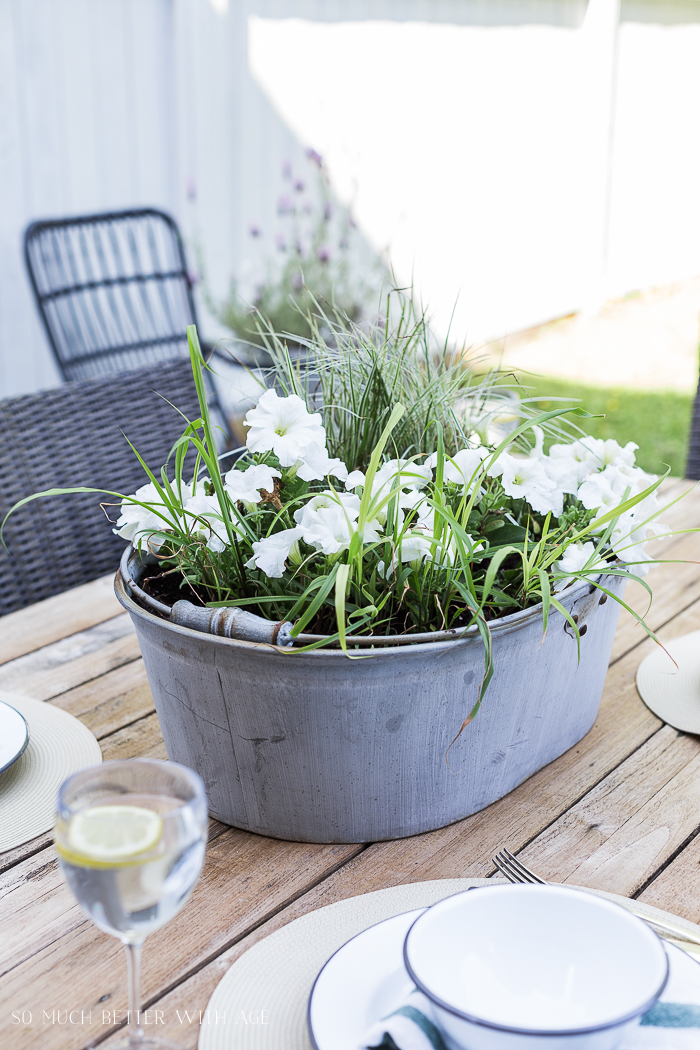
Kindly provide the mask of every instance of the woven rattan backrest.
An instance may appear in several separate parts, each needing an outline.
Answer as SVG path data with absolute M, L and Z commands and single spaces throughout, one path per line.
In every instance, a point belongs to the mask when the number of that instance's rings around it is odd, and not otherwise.
M 166 214 L 151 208 L 58 220 L 31 223 L 25 234 L 25 255 L 30 278 L 47 335 L 64 378 L 71 380 L 87 378 L 110 372 L 132 369 L 187 354 L 186 325 L 196 323 L 195 307 L 182 243 L 176 223 Z
M 199 410 L 189 360 L 166 362 L 158 366 L 65 385 L 47 392 L 0 401 L 0 521 L 16 501 L 37 491 L 55 487 L 87 486 L 130 494 L 148 480 L 123 434 L 127 435 L 157 476 L 173 444 L 186 428 L 183 419 L 165 398 L 191 419 L 198 418 Z M 24 506 L 9 518 L 4 535 L 8 550 L 0 546 L 0 614 L 4 614 L 116 570 L 125 542 L 114 535 L 99 502 L 116 502 L 112 497 L 87 494 L 47 497 Z M 117 520 L 118 506 L 107 507 L 112 519 Z M 188 481 L 195 466 L 191 459 L 186 474 Z
M 689 479 L 696 480 L 700 479 L 700 383 L 699 383 L 693 406 L 685 475 Z

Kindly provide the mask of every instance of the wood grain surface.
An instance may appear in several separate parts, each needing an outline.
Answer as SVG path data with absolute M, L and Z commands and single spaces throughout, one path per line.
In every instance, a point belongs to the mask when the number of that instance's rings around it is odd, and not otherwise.
M 330 846 L 290 843 L 264 838 L 212 821 L 205 868 L 192 898 L 178 917 L 145 942 L 143 979 L 144 1005 L 164 1019 L 156 1030 L 194 1050 L 209 995 L 233 961 L 259 939 L 310 910 L 350 896 L 393 885 L 429 879 L 493 875 L 492 855 L 506 844 L 545 878 L 625 894 L 698 922 L 700 916 L 700 740 L 664 725 L 642 703 L 635 689 L 635 669 L 654 645 L 633 615 L 622 610 L 598 720 L 581 742 L 490 807 L 450 827 L 409 839 L 365 845 Z M 64 883 L 49 834 L 0 856 L 0 1047 L 80 1050 L 112 1042 L 126 1009 L 126 976 L 121 946 L 86 920 Z M 2 619 L 0 633 L 0 691 L 17 692 L 55 704 L 79 718 L 98 737 L 105 759 L 141 756 L 166 757 L 157 716 L 131 623 L 113 598 L 111 578 L 105 578 Z M 688 492 L 665 516 L 675 533 L 660 540 L 652 552 L 667 561 L 654 567 L 647 577 L 655 598 L 645 618 L 662 643 L 700 627 L 700 536 L 684 531 L 700 526 L 700 493 L 686 482 L 667 481 L 663 487 L 667 500 Z M 645 613 L 649 597 L 639 583 L 628 584 L 625 601 L 638 613 Z

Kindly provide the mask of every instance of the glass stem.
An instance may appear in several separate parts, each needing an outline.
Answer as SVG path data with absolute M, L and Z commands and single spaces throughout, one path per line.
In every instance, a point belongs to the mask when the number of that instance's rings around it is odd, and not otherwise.
M 128 1032 L 130 1043 L 135 1049 L 141 1046 L 144 1036 L 144 1031 L 140 1024 L 140 1010 L 141 1006 L 140 983 L 142 941 L 137 943 L 125 943 L 127 962 L 129 1024 L 128 1025 Z

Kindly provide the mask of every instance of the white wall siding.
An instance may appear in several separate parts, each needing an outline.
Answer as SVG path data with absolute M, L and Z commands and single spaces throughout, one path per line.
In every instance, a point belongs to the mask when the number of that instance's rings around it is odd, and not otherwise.
M 215 296 L 225 295 L 230 279 L 272 251 L 283 160 L 303 173 L 307 146 L 324 152 L 337 196 L 354 202 L 363 235 L 379 251 L 388 247 L 399 276 L 415 283 L 444 330 L 458 298 L 453 335 L 480 339 L 537 323 L 631 289 L 700 273 L 700 135 L 700 1 L 692 0 L 222 0 L 0 0 L 0 397 L 59 382 L 32 300 L 21 254 L 22 231 L 30 220 L 141 205 L 159 205 L 177 216 L 195 269 L 199 252 Z M 254 243 L 247 230 L 255 221 L 266 235 Z M 213 319 L 204 316 L 209 335 L 217 331 Z

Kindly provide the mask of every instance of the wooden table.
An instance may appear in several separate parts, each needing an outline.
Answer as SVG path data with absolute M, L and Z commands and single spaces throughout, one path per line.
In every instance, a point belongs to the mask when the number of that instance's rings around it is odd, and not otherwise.
M 144 952 L 143 1004 L 163 1012 L 158 1031 L 194 1049 L 209 996 L 232 962 L 256 941 L 307 911 L 356 894 L 398 884 L 441 878 L 492 875 L 491 856 L 505 844 L 548 879 L 595 887 L 638 898 L 697 922 L 700 916 L 700 741 L 662 724 L 641 702 L 635 688 L 635 668 L 653 646 L 632 616 L 621 614 L 598 721 L 581 743 L 484 811 L 442 830 L 399 841 L 365 845 L 308 845 L 269 840 L 212 821 L 206 866 L 191 901 L 174 921 L 147 940 Z M 113 1041 L 114 1017 L 125 1017 L 126 977 L 121 944 L 96 929 L 81 913 L 62 879 L 49 833 L 0 857 L 0 1047 L 77 1050 L 100 1040 Z M 19 692 L 59 706 L 80 718 L 99 739 L 105 759 L 166 755 L 132 624 L 113 596 L 111 578 L 98 580 L 0 620 L 0 690 Z M 670 537 L 652 547 L 655 556 L 683 560 L 682 564 L 660 564 L 648 575 L 655 597 L 647 621 L 664 641 L 700 628 L 700 536 L 692 533 Z M 665 516 L 675 530 L 700 526 L 700 490 L 693 490 Z M 646 594 L 638 584 L 629 585 L 626 598 L 636 610 L 646 610 Z M 670 481 L 663 486 L 669 500 L 690 488 L 690 482 Z M 250 1003 L 251 1012 L 265 1008 L 265 1003 Z

